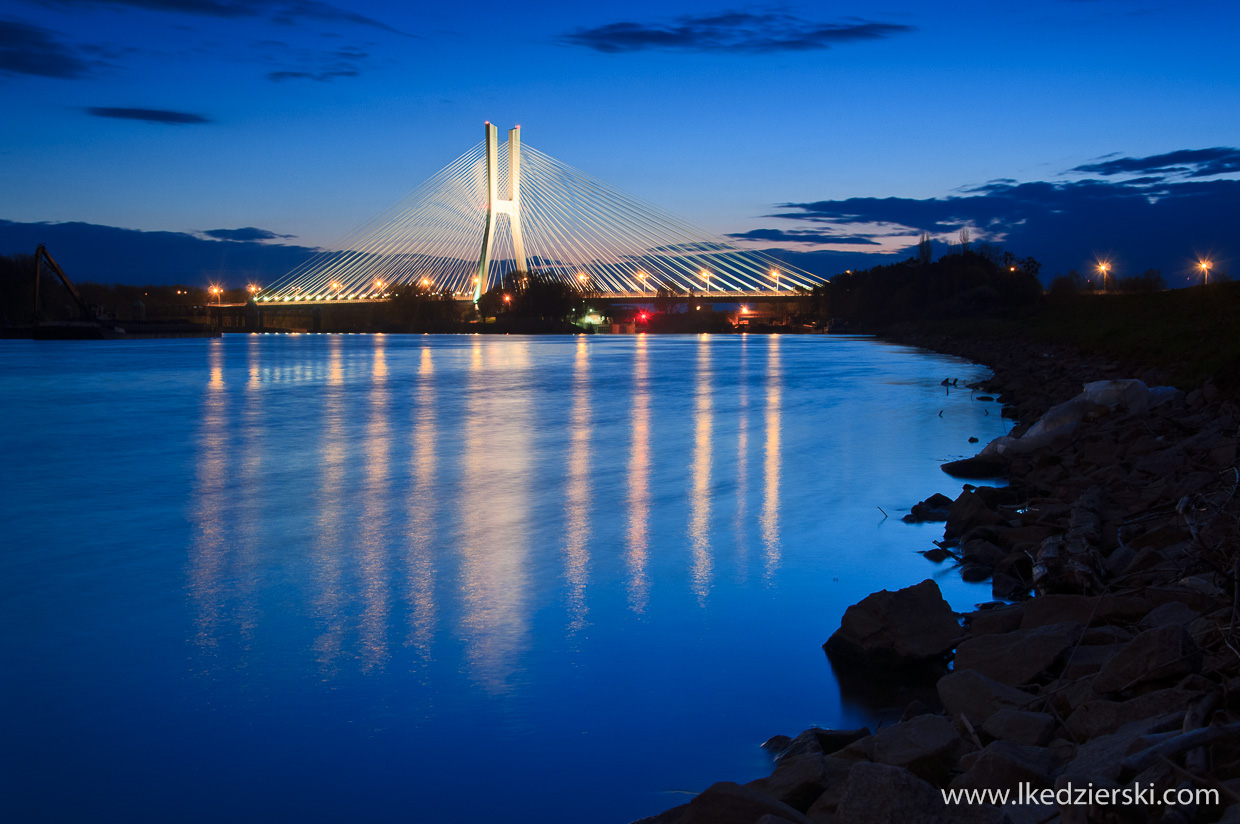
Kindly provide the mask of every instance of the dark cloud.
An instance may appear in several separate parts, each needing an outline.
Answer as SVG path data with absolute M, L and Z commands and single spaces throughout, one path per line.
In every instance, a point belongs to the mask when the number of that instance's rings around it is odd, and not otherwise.
M 134 108 L 90 107 L 85 110 L 93 116 L 107 118 L 123 119 L 170 125 L 200 124 L 211 123 L 210 119 L 196 114 L 166 110 L 154 109 Z
M 784 210 L 773 217 L 809 222 L 814 229 L 790 229 L 791 233 L 819 231 L 822 226 L 880 227 L 880 232 L 854 231 L 856 236 L 876 238 L 890 235 L 897 230 L 913 239 L 922 231 L 941 236 L 953 234 L 963 226 L 973 227 L 975 239 L 996 238 L 1019 255 L 1032 255 L 1043 262 L 1046 275 L 1086 266 L 1099 255 L 1108 256 L 1132 275 L 1150 268 L 1160 268 L 1172 283 L 1187 269 L 1194 255 L 1213 252 L 1221 261 L 1239 254 L 1232 226 L 1240 208 L 1240 180 L 1167 180 L 1158 176 L 1126 181 L 1089 180 L 1021 183 L 996 181 L 968 190 L 971 194 L 941 198 L 861 198 L 783 204 Z M 1193 150 L 1213 154 L 1189 160 L 1152 161 L 1166 168 L 1193 163 L 1212 163 L 1229 156 L 1218 150 Z M 1176 152 L 1162 157 L 1189 154 Z
M 275 82 L 279 82 L 294 79 L 308 79 L 320 82 L 328 82 L 340 77 L 355 77 L 360 74 L 357 70 L 336 70 L 323 72 L 289 71 L 277 71 L 268 73 L 267 78 Z
M 652 49 L 699 52 L 719 51 L 757 53 L 822 50 L 841 43 L 881 39 L 913 31 L 911 26 L 857 20 L 843 23 L 824 23 L 810 21 L 785 13 L 766 13 L 727 12 L 713 15 L 685 15 L 663 23 L 619 22 L 568 32 L 559 38 L 560 42 L 608 53 L 630 52 Z
M 1204 177 L 1240 172 L 1240 149 L 1232 147 L 1216 147 L 1207 149 L 1182 150 L 1140 158 L 1126 157 L 1111 159 L 1075 167 L 1071 172 L 1108 176 L 1136 174 L 1171 176 Z
M 285 239 L 295 237 L 295 235 L 278 234 L 267 230 L 254 227 L 244 227 L 235 229 L 222 229 L 204 230 L 201 234 L 214 239 L 236 242 L 251 242 L 278 239 Z
M 293 66 L 268 72 L 267 79 L 276 82 L 292 80 L 311 80 L 319 82 L 329 82 L 339 78 L 356 77 L 360 75 L 363 61 L 371 57 L 369 53 L 353 46 L 349 46 L 325 52 L 301 49 L 290 50 L 282 44 L 269 41 L 259 45 L 272 53 L 266 58 Z
M 28 75 L 66 79 L 85 77 L 93 71 L 94 63 L 80 56 L 81 50 L 59 40 L 55 32 L 15 20 L 0 20 L 0 73 Z
M 281 24 L 293 24 L 305 19 L 336 23 L 349 23 L 372 27 L 398 34 L 404 33 L 378 20 L 316 0 L 46 0 L 34 0 L 40 5 L 52 7 L 90 7 L 97 6 L 137 8 L 145 10 L 223 18 L 238 18 L 263 16 Z
M 757 241 L 786 242 L 812 244 L 879 245 L 879 242 L 867 237 L 855 235 L 841 235 L 826 230 L 804 229 L 781 230 L 777 229 L 756 229 L 741 233 L 731 233 L 728 237 L 744 240 Z
M 65 223 L 23 223 L 0 219 L 0 254 L 30 253 L 41 243 L 46 245 L 73 280 L 107 283 L 135 283 L 138 277 L 144 284 L 205 284 L 220 281 L 236 286 L 251 282 L 267 284 L 307 261 L 321 250 L 302 246 L 246 241 L 224 243 L 180 232 L 150 232 L 77 222 Z M 133 261 L 142 261 L 141 268 L 135 269 Z

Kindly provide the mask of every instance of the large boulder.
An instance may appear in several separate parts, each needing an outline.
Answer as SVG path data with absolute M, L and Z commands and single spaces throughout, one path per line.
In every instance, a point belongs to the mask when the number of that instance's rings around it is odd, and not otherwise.
M 1008 789 L 1015 793 L 1021 784 L 1039 788 L 1046 788 L 1052 785 L 1053 774 L 1058 765 L 1058 759 L 1052 750 L 1000 740 L 990 744 L 973 759 L 970 768 L 951 782 L 951 788 Z
M 928 579 L 918 584 L 893 592 L 885 590 L 872 594 L 846 610 L 839 628 L 823 646 L 832 662 L 857 664 L 880 669 L 921 666 L 941 660 L 963 634 L 957 618 L 933 580 Z
M 922 824 L 947 824 L 952 821 L 961 824 L 998 824 L 1005 819 L 998 808 L 989 805 L 945 804 L 942 793 L 938 789 L 901 768 L 880 764 L 859 763 L 852 770 L 843 796 L 836 809 L 836 820 L 850 824 L 889 824 L 893 822 L 918 822 Z
M 1169 625 L 1147 630 L 1128 643 L 1104 665 L 1093 682 L 1094 690 L 1100 694 L 1122 691 L 1143 683 L 1181 677 L 1200 670 L 1201 654 L 1195 643 L 1183 626 Z
M 941 782 L 955 765 L 963 748 L 959 733 L 950 721 L 941 715 L 924 714 L 879 730 L 874 736 L 872 758 L 874 762 L 905 768 L 919 777 L 932 782 Z
M 946 711 L 951 715 L 964 714 L 974 726 L 983 725 L 990 716 L 1003 709 L 1027 710 L 1039 699 L 1035 695 L 998 682 L 974 670 L 964 670 L 951 673 L 937 681 L 938 695 Z
M 740 786 L 731 782 L 719 782 L 709 787 L 686 805 L 678 817 L 671 820 L 678 824 L 752 824 L 765 815 L 770 814 L 794 824 L 814 824 L 805 815 L 793 808 L 752 788 Z
M 1082 626 L 1078 623 L 1068 621 L 1037 628 L 976 637 L 959 645 L 955 657 L 955 667 L 958 671 L 973 669 L 1001 683 L 1017 686 L 1031 682 L 1041 673 L 1051 668 L 1057 661 L 1081 636 Z

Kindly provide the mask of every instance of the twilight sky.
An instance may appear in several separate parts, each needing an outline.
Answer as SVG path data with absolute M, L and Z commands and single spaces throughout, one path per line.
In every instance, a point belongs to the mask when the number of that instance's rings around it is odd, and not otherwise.
M 695 0 L 590 5 L 573 2 L 414 4 L 296 0 L 7 0 L 0 8 L 0 88 L 7 115 L 0 136 L 0 253 L 30 250 L 43 241 L 82 279 L 162 282 L 204 272 L 275 275 L 309 247 L 328 246 L 481 140 L 483 120 L 522 127 L 526 143 L 715 232 L 800 252 L 795 262 L 824 274 L 881 261 L 915 243 L 921 230 L 947 241 L 967 224 L 973 236 L 1043 260 L 1047 276 L 1109 256 L 1121 276 L 1159 267 L 1171 285 L 1186 284 L 1195 256 L 1207 254 L 1238 276 L 1240 197 L 1240 79 L 1234 49 L 1240 5 L 1222 0 L 1051 0 L 1017 5 L 992 2 L 756 4 Z

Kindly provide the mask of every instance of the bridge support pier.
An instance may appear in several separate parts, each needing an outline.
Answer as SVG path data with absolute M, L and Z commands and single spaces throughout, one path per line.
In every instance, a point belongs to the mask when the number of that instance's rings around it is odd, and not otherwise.
M 516 267 L 520 271 L 526 271 L 526 265 L 520 219 L 520 125 L 510 129 L 508 135 L 508 196 L 505 200 L 498 197 L 498 168 L 497 127 L 488 121 L 485 125 L 487 193 L 487 205 L 480 257 L 476 276 L 473 300 L 475 304 L 486 290 L 489 277 L 489 270 L 493 249 L 497 214 L 507 214 L 511 233 Z

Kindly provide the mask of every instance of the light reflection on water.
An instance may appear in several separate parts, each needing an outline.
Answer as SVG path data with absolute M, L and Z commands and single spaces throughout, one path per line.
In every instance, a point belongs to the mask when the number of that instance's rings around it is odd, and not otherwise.
M 968 449 L 967 436 L 994 437 L 1000 420 L 962 393 L 943 397 L 942 376 L 979 377 L 976 367 L 866 340 L 718 335 L 686 337 L 247 336 L 122 346 L 14 346 L 0 376 L 0 397 L 12 398 L 12 428 L 34 438 L 0 434 L 8 455 L 31 466 L 26 484 L 5 491 L 14 505 L 13 552 L 0 557 L 4 660 L 14 665 L 0 697 L 23 713 L 5 725 L 30 753 L 13 775 L 32 811 L 54 794 L 50 781 L 73 781 L 97 807 L 61 799 L 63 817 L 155 821 L 178 799 L 210 792 L 185 820 L 270 820 L 272 809 L 301 820 L 433 820 L 452 814 L 465 797 L 478 816 L 542 822 L 626 821 L 678 802 L 660 791 L 752 778 L 766 768 L 757 742 L 815 724 L 851 727 L 876 721 L 872 710 L 841 695 L 819 650 L 845 607 L 876 588 L 902 586 L 934 574 L 959 607 L 987 596 L 916 556 L 934 532 L 877 517 L 954 486 L 936 467 Z M 113 483 L 80 472 L 80 454 L 46 447 L 74 427 Z M 504 768 L 482 795 L 467 768 L 482 752 Z M 75 530 L 45 503 L 63 492 L 74 501 Z M 125 776 L 150 776 L 139 789 Z

